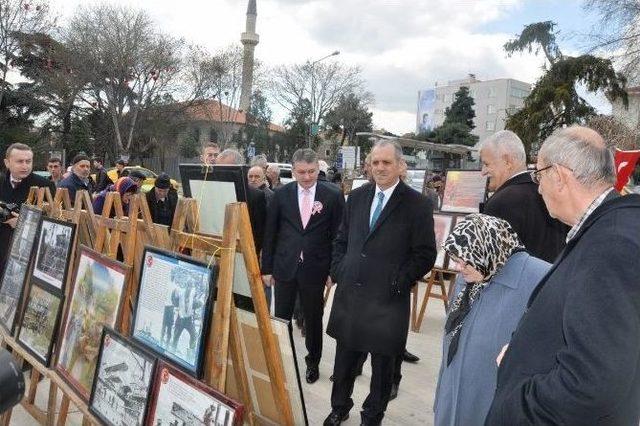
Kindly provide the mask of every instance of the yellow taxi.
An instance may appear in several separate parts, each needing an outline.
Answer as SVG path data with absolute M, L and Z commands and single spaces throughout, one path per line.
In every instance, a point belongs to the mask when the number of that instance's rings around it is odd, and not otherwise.
M 146 177 L 142 184 L 141 189 L 142 192 L 147 192 L 153 188 L 154 186 L 157 175 L 156 173 L 146 168 L 139 166 L 125 166 L 124 170 L 128 170 L 129 174 L 135 170 L 139 172 Z M 114 167 L 107 170 L 107 174 L 113 183 L 117 180 L 117 168 Z M 171 184 L 172 188 L 178 190 L 179 184 L 175 179 L 170 179 Z

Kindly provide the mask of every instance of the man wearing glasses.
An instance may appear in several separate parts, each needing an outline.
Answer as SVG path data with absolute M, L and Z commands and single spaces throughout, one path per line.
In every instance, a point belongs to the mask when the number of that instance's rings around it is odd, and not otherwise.
M 613 189 L 616 175 L 612 151 L 598 133 L 585 127 L 573 126 L 553 133 L 541 146 L 534 175 L 539 184 L 539 190 L 551 215 L 572 227 L 567 236 L 566 247 L 533 292 L 525 312 L 509 343 L 496 360 L 499 366 L 494 400 L 485 425 L 638 425 L 640 418 L 640 289 L 638 277 L 638 255 L 640 251 L 640 195 L 635 194 L 622 197 Z
M 482 163 L 482 174 L 488 177 L 488 187 L 494 194 L 485 204 L 483 213 L 506 220 L 513 228 L 531 255 L 552 263 L 565 245 L 565 239 L 568 228 L 557 220 L 551 218 L 538 191 L 538 184 L 532 179 L 536 179 L 527 172 L 525 150 L 522 142 L 516 134 L 507 130 L 503 130 L 496 133 L 484 141 L 480 149 L 480 155 Z

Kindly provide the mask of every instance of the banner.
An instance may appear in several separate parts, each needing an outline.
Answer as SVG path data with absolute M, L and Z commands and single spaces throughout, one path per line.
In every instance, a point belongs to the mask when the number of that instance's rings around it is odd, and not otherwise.
M 633 173 L 636 165 L 640 156 L 640 150 L 627 151 L 623 151 L 616 148 L 615 155 L 615 164 L 617 177 L 615 187 L 616 191 L 621 191 L 628 182 L 630 177 Z
M 417 115 L 416 134 L 432 130 L 435 126 L 434 120 L 435 96 L 436 96 L 435 89 L 429 89 L 427 90 L 419 91 L 417 111 Z

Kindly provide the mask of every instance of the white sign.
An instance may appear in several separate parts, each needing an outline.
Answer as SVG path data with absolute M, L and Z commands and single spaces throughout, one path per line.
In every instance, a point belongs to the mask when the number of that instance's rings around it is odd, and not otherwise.
M 360 152 L 359 147 L 350 146 L 340 147 L 340 151 L 342 154 L 342 169 L 357 169 L 360 165 L 360 155 L 359 157 Z

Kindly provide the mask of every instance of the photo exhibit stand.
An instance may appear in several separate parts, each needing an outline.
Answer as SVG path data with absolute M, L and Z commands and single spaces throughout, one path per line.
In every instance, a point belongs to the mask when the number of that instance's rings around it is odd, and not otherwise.
M 426 281 L 421 280 L 417 283 L 426 282 L 426 287 L 425 292 L 420 305 L 419 314 L 417 309 L 418 305 L 419 293 L 418 283 L 414 286 L 413 293 L 412 311 L 411 318 L 411 330 L 414 332 L 419 332 L 425 315 L 427 305 L 430 298 L 442 300 L 446 311 L 448 307 L 449 300 L 455 284 L 456 272 L 451 270 L 439 268 L 433 268 L 430 273 Z M 453 274 L 450 280 L 448 290 L 446 287 L 444 277 L 445 274 Z M 431 290 L 435 286 L 440 288 L 440 293 L 436 293 Z

